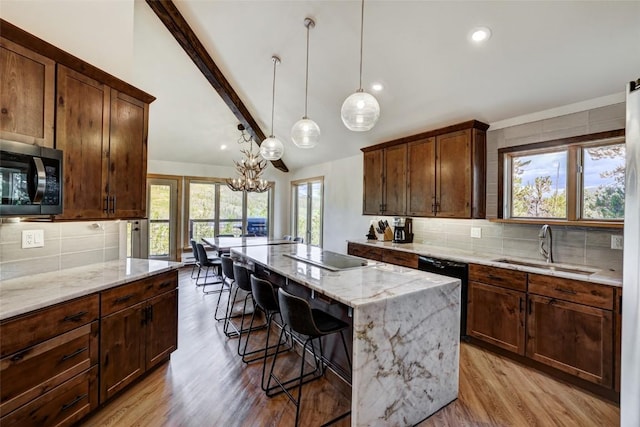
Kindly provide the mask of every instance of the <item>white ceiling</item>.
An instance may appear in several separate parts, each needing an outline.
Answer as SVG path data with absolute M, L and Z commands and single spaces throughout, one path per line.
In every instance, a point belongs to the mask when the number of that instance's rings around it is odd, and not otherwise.
M 348 132 L 340 120 L 340 108 L 344 99 L 358 87 L 360 1 L 224 1 L 180 0 L 174 2 L 266 134 L 270 133 L 272 54 L 278 54 L 282 60 L 277 72 L 275 134 L 286 144 L 283 160 L 290 170 L 358 154 L 361 147 L 470 119 L 491 123 L 529 113 L 621 92 L 627 82 L 640 75 L 640 1 L 576 1 L 524 2 L 368 0 L 365 4 L 364 67 L 363 84 L 367 90 L 373 81 L 384 83 L 385 89 L 376 95 L 381 106 L 381 119 L 369 133 Z M 144 1 L 135 4 L 134 80 L 144 82 L 143 88 L 157 97 L 150 110 L 149 159 L 229 166 L 232 158 L 238 158 L 236 119 Z M 307 15 L 316 21 L 316 28 L 311 30 L 309 116 L 322 128 L 321 146 L 308 150 L 299 149 L 290 142 L 290 126 L 303 115 L 306 29 L 302 22 Z M 494 36 L 481 47 L 468 41 L 469 32 L 476 26 L 490 26 Z M 228 150 L 220 150 L 220 144 L 227 144 Z

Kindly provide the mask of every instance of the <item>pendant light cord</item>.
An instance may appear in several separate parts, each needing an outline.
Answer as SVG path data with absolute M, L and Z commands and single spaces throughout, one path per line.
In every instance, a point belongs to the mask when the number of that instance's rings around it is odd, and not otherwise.
M 362 91 L 362 80 L 363 58 L 363 36 L 364 14 L 364 0 L 362 0 L 361 5 L 361 33 L 360 54 L 360 71 L 359 90 Z
M 311 23 L 310 22 L 305 26 L 307 27 L 306 52 L 306 66 L 305 89 L 305 102 L 304 119 L 308 118 L 307 117 L 308 94 L 308 86 L 309 64 L 309 35 Z
M 275 94 L 276 76 L 276 66 L 279 61 L 279 59 L 275 56 L 272 58 L 274 66 L 273 75 L 272 96 L 272 105 L 271 126 L 271 135 L 269 136 L 273 137 L 274 119 Z

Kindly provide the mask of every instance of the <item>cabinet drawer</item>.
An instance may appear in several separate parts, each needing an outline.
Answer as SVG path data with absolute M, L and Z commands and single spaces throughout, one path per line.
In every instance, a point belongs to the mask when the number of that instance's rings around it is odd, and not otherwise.
M 99 311 L 99 295 L 92 295 L 63 303 L 0 323 L 0 357 L 6 356 L 81 326 L 98 319 Z
M 601 308 L 609 310 L 613 310 L 614 294 L 614 288 L 609 286 L 587 282 L 550 276 L 534 274 L 529 274 L 529 292 L 553 298 Z
M 147 279 L 151 281 L 153 285 L 151 294 L 146 297 L 152 297 L 176 289 L 178 286 L 178 274 L 177 270 L 173 270 L 168 272 L 157 275 Z
M 349 242 L 348 245 L 348 254 L 356 256 L 370 259 L 378 261 L 382 261 L 383 249 L 366 245 L 354 243 Z
M 473 264 L 469 264 L 469 280 L 493 285 L 516 290 L 525 291 L 527 290 L 527 273 L 518 271 L 488 266 Z
M 36 427 L 47 426 L 66 426 L 71 425 L 80 420 L 96 407 L 98 402 L 97 373 L 98 368 L 96 366 L 71 379 L 45 394 L 0 419 L 0 423 L 3 427 L 18 426 L 32 426 Z
M 388 263 L 394 264 L 416 269 L 418 268 L 418 255 L 416 254 L 393 250 L 384 250 L 382 253 L 382 261 Z
M 141 302 L 146 299 L 154 293 L 154 282 L 151 277 L 107 290 L 101 293 L 101 316 L 103 317 Z
M 97 364 L 98 360 L 98 322 L 96 321 L 4 358 L 0 360 L 0 413 L 8 413 L 59 385 L 65 381 Z

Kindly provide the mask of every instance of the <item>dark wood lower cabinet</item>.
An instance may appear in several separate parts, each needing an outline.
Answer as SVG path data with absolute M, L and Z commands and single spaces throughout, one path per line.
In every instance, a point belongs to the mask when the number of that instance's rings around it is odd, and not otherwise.
M 100 386 L 101 390 L 100 401 L 104 402 L 133 381 L 145 371 L 145 303 L 140 303 L 105 317 L 101 321 L 101 377 Z
M 178 291 L 174 290 L 154 298 L 149 301 L 149 317 L 147 325 L 146 342 L 146 368 L 148 369 L 164 360 L 168 355 L 177 349 L 178 296 Z
M 523 356 L 525 348 L 525 315 L 524 306 L 526 299 L 526 293 L 476 282 L 470 282 L 468 291 L 467 334 L 474 337 Z
M 0 419 L 0 424 L 4 427 L 17 426 L 32 427 L 72 425 L 83 418 L 98 406 L 98 387 L 97 380 L 98 366 L 94 367 L 76 376 L 71 379 Z
M 586 380 L 608 387 L 612 387 L 613 363 L 613 318 L 611 311 L 535 295 L 529 295 L 527 356 L 533 359 Z

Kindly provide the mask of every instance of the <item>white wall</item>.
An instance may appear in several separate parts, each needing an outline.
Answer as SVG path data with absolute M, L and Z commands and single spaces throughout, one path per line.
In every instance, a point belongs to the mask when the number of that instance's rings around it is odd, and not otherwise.
M 18 27 L 123 80 L 130 81 L 132 77 L 133 49 L 134 0 L 94 0 L 88 1 L 80 0 L 51 1 L 47 0 L 1 0 L 2 18 Z

